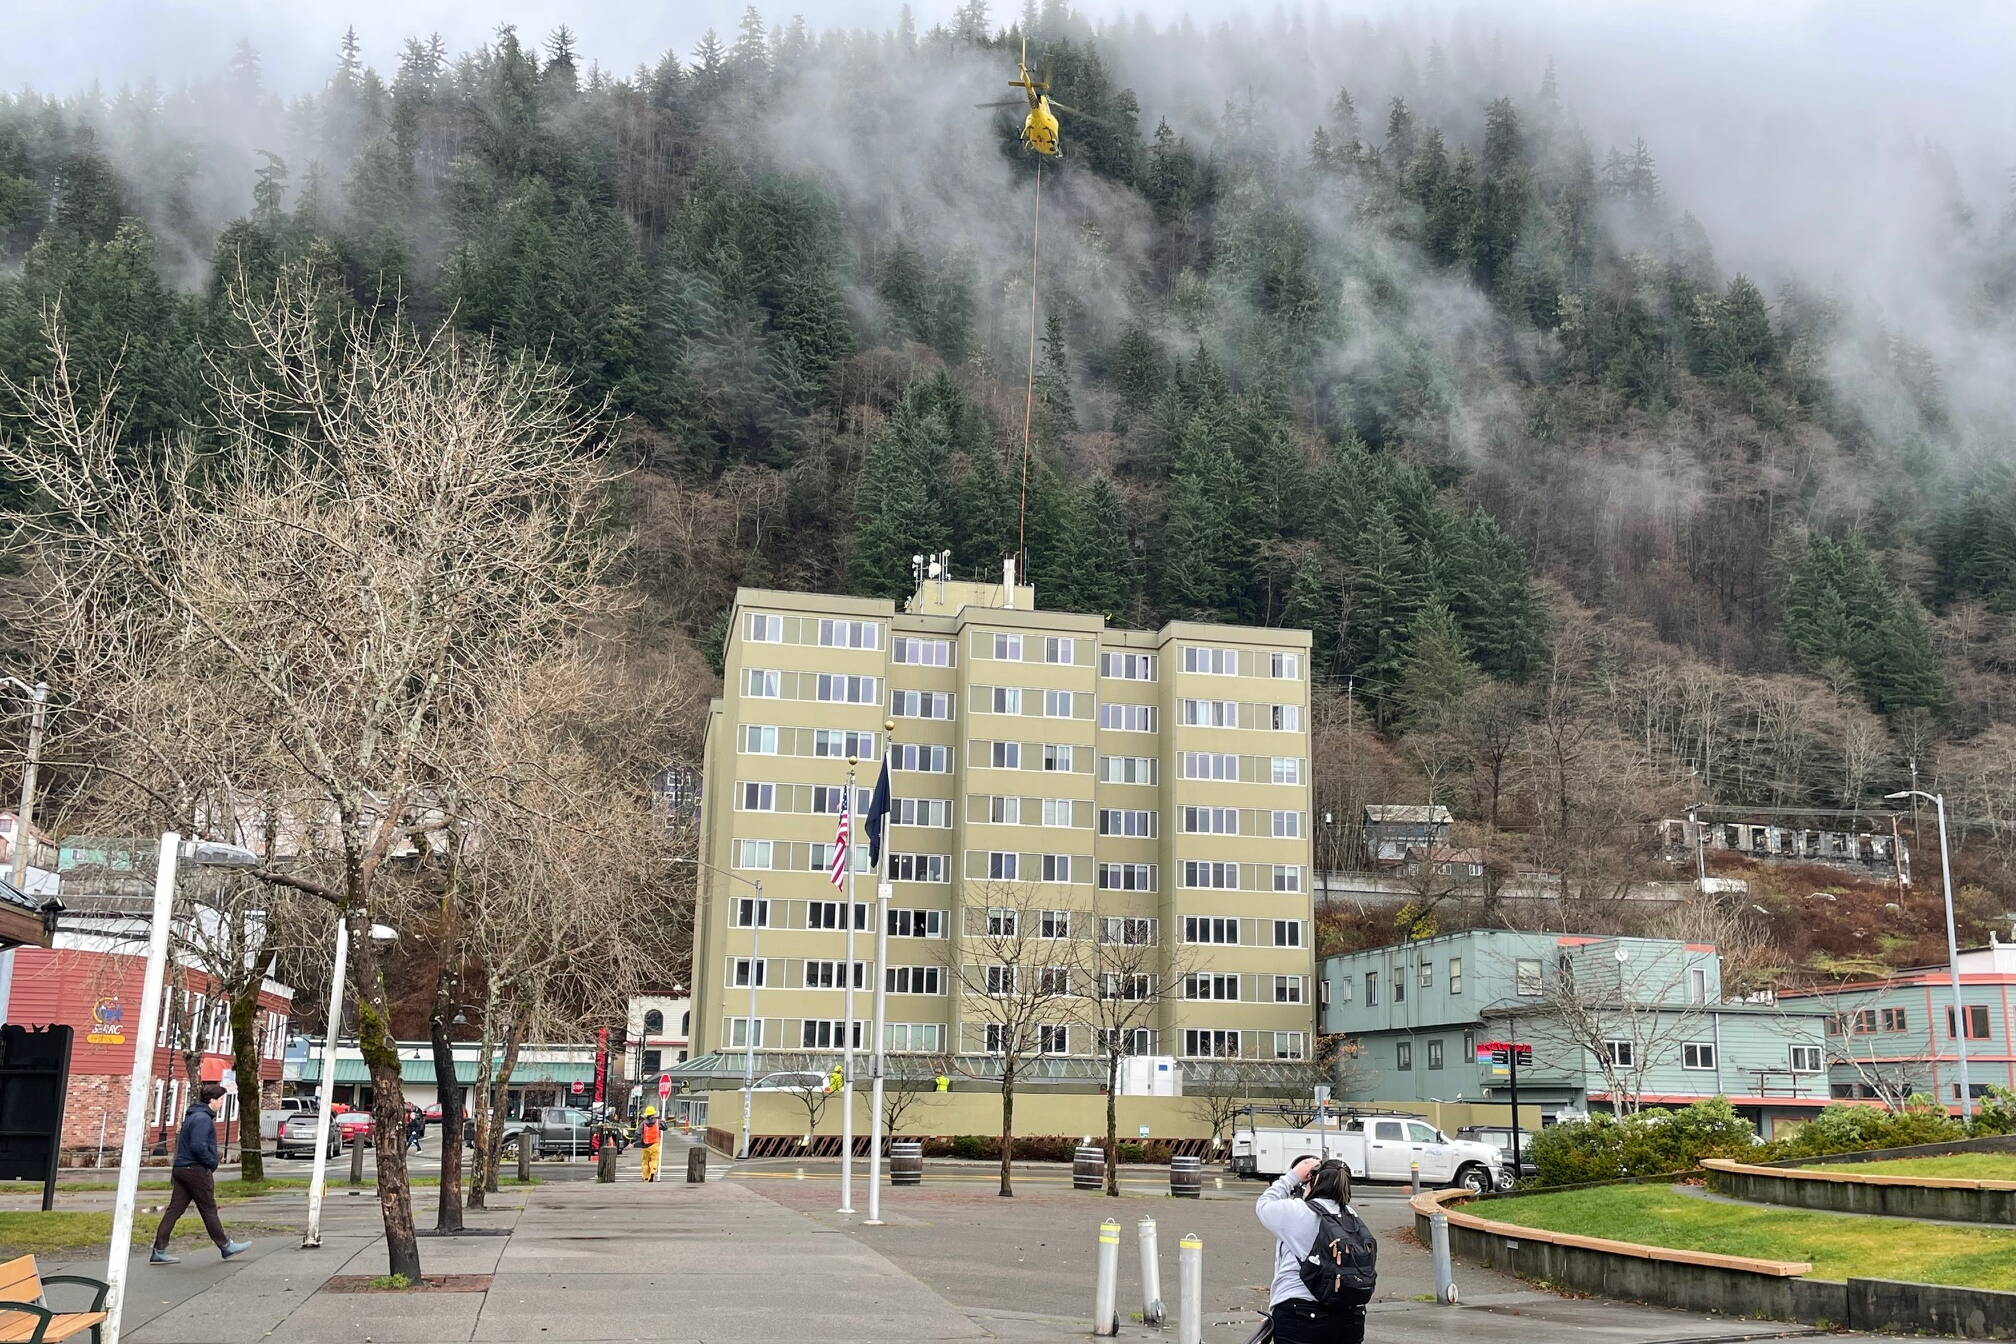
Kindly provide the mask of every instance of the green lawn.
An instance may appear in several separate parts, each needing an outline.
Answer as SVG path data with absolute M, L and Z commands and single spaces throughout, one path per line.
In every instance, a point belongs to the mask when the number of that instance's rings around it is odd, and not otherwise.
M 1875 1277 L 2016 1291 L 2016 1230 L 1956 1228 L 1917 1221 L 1729 1204 L 1681 1193 L 1670 1187 L 1625 1185 L 1484 1201 L 1470 1207 L 1477 1215 L 1519 1225 L 1668 1248 L 1706 1251 L 1782 1261 L 1811 1261 L 1815 1278 Z
M 1945 1156 L 1885 1160 L 1859 1163 L 1811 1163 L 1813 1169 L 1890 1175 L 1989 1180 L 2016 1181 L 2016 1153 L 1964 1153 Z
M 95 1256 L 102 1262 L 111 1232 L 111 1212 L 48 1211 L 0 1211 L 0 1261 L 31 1254 L 59 1259 Z M 197 1213 L 191 1209 L 180 1223 L 173 1243 L 176 1250 L 209 1245 Z M 145 1215 L 136 1217 L 131 1241 L 137 1246 L 150 1243 L 159 1221 L 158 1216 Z M 258 1224 L 241 1224 L 227 1218 L 227 1228 L 233 1235 L 244 1236 L 281 1230 Z

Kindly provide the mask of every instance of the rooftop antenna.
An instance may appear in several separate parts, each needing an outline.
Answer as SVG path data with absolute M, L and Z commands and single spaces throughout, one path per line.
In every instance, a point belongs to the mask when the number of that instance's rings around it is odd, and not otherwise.
M 945 584 L 949 575 L 951 560 L 951 551 L 947 549 L 940 552 L 932 561 L 932 572 L 938 583 L 938 596 L 941 607 L 944 601 Z

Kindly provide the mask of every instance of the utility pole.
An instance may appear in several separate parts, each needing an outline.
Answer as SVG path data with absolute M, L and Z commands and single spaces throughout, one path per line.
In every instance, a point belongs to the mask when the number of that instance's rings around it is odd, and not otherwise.
M 11 676 L 0 680 L 28 695 L 32 705 L 29 734 L 13 840 L 12 886 L 26 896 L 26 879 L 37 778 L 46 725 L 48 685 L 40 680 L 32 686 Z M 15 949 L 10 947 L 0 951 L 0 1024 L 9 1020 Z

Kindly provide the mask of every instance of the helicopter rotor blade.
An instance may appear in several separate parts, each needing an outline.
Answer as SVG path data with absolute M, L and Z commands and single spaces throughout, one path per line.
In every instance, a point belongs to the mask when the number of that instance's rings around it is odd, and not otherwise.
M 1020 98 L 977 103 L 973 106 L 980 108 L 1018 108 L 1026 106 L 1026 100 Z
M 1049 102 L 1050 108 L 1077 117 L 1094 120 L 1090 115 L 1052 98 Z

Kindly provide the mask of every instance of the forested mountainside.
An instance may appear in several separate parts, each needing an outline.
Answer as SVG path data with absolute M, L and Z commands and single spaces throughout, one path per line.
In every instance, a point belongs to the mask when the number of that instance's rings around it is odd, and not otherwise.
M 1058 2 L 1003 19 L 972 0 L 948 26 L 830 33 L 748 12 L 738 32 L 640 60 L 588 53 L 594 35 L 499 33 L 467 53 L 421 35 L 381 63 L 393 34 L 346 35 L 321 90 L 280 98 L 248 46 L 187 87 L 28 91 L 0 100 L 0 370 L 18 384 L 50 370 L 44 318 L 59 309 L 75 377 L 113 392 L 134 455 L 203 417 L 201 360 L 231 357 L 230 287 L 270 288 L 284 266 L 312 267 L 385 320 L 454 324 L 559 366 L 612 416 L 647 614 L 639 645 L 717 644 L 737 583 L 900 595 L 912 552 L 951 548 L 956 571 L 991 575 L 1024 535 L 1039 602 L 1142 625 L 1177 617 L 1308 626 L 1315 634 L 1318 808 L 1349 819 L 1365 801 L 1444 800 L 1496 863 L 1535 863 L 1598 887 L 1657 869 L 1647 821 L 1695 801 L 1828 808 L 1864 805 L 1917 774 L 1952 794 L 1981 913 L 2006 905 L 2016 844 L 2016 483 L 1998 386 L 1820 274 L 1759 283 L 1718 263 L 1715 240 L 1662 184 L 1656 142 L 1598 143 L 1542 53 L 1527 64 L 1480 31 L 1415 46 L 1389 28 L 1304 17 L 1214 30 L 1137 21 L 1098 29 Z M 2016 315 L 2016 232 L 2004 200 L 1967 200 L 1934 146 L 1915 145 L 1947 307 L 1942 349 L 2007 350 Z M 1003 94 L 1023 40 L 1067 114 L 1064 160 L 1038 165 L 1016 142 L 1019 115 L 974 108 Z

